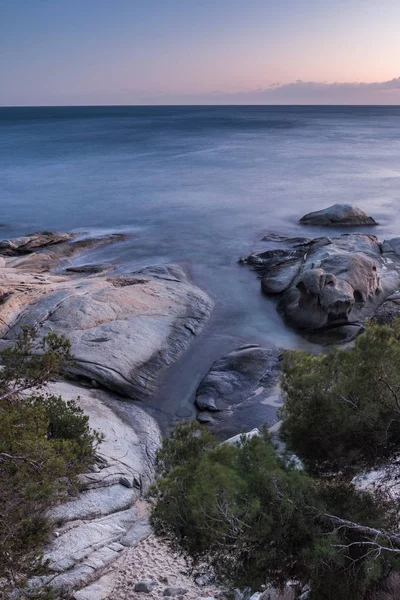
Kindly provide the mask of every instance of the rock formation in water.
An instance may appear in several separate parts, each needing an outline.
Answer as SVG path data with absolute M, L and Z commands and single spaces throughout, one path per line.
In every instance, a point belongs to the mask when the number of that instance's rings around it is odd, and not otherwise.
M 304 225 L 327 226 L 374 226 L 379 224 L 375 220 L 360 209 L 354 206 L 346 204 L 336 204 L 324 209 L 309 213 L 302 217 L 299 222 Z
M 135 399 L 143 400 L 155 391 L 160 371 L 170 364 L 186 349 L 190 342 L 201 330 L 211 314 L 213 303 L 207 295 L 189 282 L 182 268 L 176 265 L 170 265 L 144 269 L 128 275 L 112 276 L 100 272 L 85 276 L 66 274 L 54 275 L 49 273 L 50 265 L 54 268 L 62 256 L 70 256 L 77 241 L 58 246 L 57 257 L 44 251 L 22 258 L 6 258 L 0 273 L 0 333 L 4 340 L 14 341 L 24 326 L 34 327 L 41 338 L 51 330 L 69 337 L 76 362 L 74 369 L 75 374 L 97 382 L 102 386 Z M 34 274 L 37 268 L 41 274 Z
M 279 350 L 272 348 L 268 349 L 253 345 L 247 345 L 240 348 L 217 360 L 202 380 L 196 392 L 196 405 L 199 411 L 198 420 L 205 423 L 220 437 L 226 439 L 240 431 L 247 431 L 259 426 L 264 423 L 275 421 L 277 408 L 280 404 L 279 394 L 277 390 L 281 367 L 281 354 Z
M 351 233 L 332 238 L 319 238 L 301 243 L 289 244 L 289 248 L 268 251 L 250 255 L 244 262 L 252 266 L 260 273 L 262 290 L 267 294 L 274 294 L 278 300 L 278 310 L 288 324 L 308 335 L 322 334 L 321 341 L 332 341 L 354 337 L 362 327 L 366 318 L 373 317 L 378 308 L 393 294 L 400 288 L 400 238 L 381 243 L 374 235 Z

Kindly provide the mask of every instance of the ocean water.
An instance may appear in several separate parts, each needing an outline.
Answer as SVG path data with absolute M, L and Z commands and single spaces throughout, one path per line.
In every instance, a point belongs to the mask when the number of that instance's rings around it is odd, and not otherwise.
M 216 358 L 245 342 L 290 348 L 312 348 L 299 336 L 287 328 L 276 313 L 274 300 L 262 296 L 256 274 L 237 264 L 238 257 L 273 246 L 259 240 L 268 232 L 292 235 L 322 236 L 327 230 L 300 227 L 298 220 L 303 214 L 339 202 L 354 203 L 376 218 L 381 225 L 372 231 L 383 239 L 400 235 L 400 107 L 110 107 L 0 108 L 0 208 L 1 238 L 44 229 L 55 229 L 94 233 L 121 231 L 133 233 L 127 242 L 91 253 L 84 261 L 112 260 L 124 272 L 155 263 L 178 262 L 187 266 L 195 282 L 208 291 L 217 304 L 214 316 L 206 331 L 178 363 L 167 372 L 153 408 L 168 422 L 193 414 L 193 395 L 198 382 Z

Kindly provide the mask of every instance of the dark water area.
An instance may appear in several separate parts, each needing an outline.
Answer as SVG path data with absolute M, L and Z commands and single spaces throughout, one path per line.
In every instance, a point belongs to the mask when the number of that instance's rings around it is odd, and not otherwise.
M 298 220 L 303 214 L 340 202 L 356 204 L 374 217 L 381 224 L 372 231 L 382 239 L 400 235 L 400 107 L 217 107 L 86 107 L 0 108 L 0 236 L 8 237 L 43 229 L 100 233 L 124 231 L 133 234 L 126 242 L 96 251 L 88 258 L 94 262 L 113 261 L 125 272 L 156 263 L 179 262 L 187 266 L 194 281 L 212 295 L 217 305 L 211 323 L 182 359 L 167 372 L 152 411 L 166 424 L 193 414 L 193 395 L 198 382 L 216 358 L 245 342 L 285 348 L 313 348 L 285 326 L 276 312 L 274 300 L 262 296 L 256 274 L 237 264 L 238 257 L 275 245 L 260 241 L 267 232 L 310 237 L 327 234 L 325 229 L 300 227 Z

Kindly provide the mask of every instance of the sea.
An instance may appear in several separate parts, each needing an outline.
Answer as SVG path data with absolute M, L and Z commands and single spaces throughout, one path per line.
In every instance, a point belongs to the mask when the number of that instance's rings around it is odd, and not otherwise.
M 0 108 L 0 237 L 7 238 L 41 230 L 73 231 L 83 236 L 120 232 L 130 234 L 125 242 L 94 251 L 74 262 L 113 262 L 118 272 L 129 272 L 148 265 L 175 262 L 187 268 L 193 281 L 208 292 L 215 301 L 215 310 L 209 325 L 180 360 L 163 374 L 159 395 L 150 407 L 167 426 L 194 414 L 193 401 L 196 387 L 215 359 L 249 342 L 286 349 L 296 348 L 316 351 L 314 347 L 285 325 L 277 313 L 275 300 L 262 295 L 256 273 L 238 263 L 239 258 L 275 245 L 261 240 L 267 234 L 314 237 L 327 234 L 325 229 L 299 226 L 298 221 L 303 214 L 340 202 L 358 205 L 381 224 L 372 231 L 382 239 L 400 236 L 400 107 L 286 106 L 207 106 L 139 107 L 117 106 L 113 107 L 48 107 Z M 330 235 L 344 233 L 337 229 L 328 231 Z

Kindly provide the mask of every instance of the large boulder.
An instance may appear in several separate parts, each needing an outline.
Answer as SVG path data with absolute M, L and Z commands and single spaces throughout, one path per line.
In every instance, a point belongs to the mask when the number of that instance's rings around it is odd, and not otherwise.
M 160 372 L 178 358 L 196 335 L 200 332 L 210 316 L 213 304 L 208 296 L 190 283 L 182 269 L 175 265 L 143 270 L 133 274 L 110 277 L 99 276 L 85 279 L 69 280 L 69 284 L 61 285 L 52 293 L 46 295 L 26 307 L 11 326 L 4 336 L 6 340 L 15 340 L 24 326 L 34 327 L 41 337 L 52 331 L 65 335 L 71 342 L 75 363 L 72 371 L 79 376 L 98 382 L 102 386 L 135 399 L 143 400 L 155 392 Z
M 378 224 L 375 220 L 360 209 L 354 206 L 347 204 L 336 204 L 324 209 L 309 213 L 302 217 L 299 222 L 304 225 L 327 226 L 373 226 Z
M 382 244 L 375 236 L 368 234 L 346 234 L 333 238 L 320 238 L 288 248 L 251 255 L 246 261 L 260 273 L 262 289 L 267 294 L 279 294 L 278 311 L 290 325 L 308 334 L 318 335 L 321 341 L 334 341 L 353 337 L 361 329 L 366 318 L 373 317 L 378 308 L 400 286 L 400 246 L 397 239 Z
M 7 256 L 0 266 L 0 334 L 3 338 L 1 345 L 14 341 L 24 326 L 34 327 L 40 338 L 52 330 L 69 338 L 76 361 L 72 371 L 77 375 L 97 382 L 102 386 L 135 399 L 145 399 L 155 391 L 160 372 L 178 358 L 204 326 L 212 312 L 213 302 L 205 293 L 190 283 L 183 269 L 177 265 L 164 265 L 148 268 L 126 275 L 108 276 L 107 269 L 85 269 L 81 272 L 54 272 L 61 260 L 95 246 L 120 240 L 120 236 L 107 236 L 99 238 L 70 239 L 70 235 L 66 233 L 67 241 L 59 233 L 60 241 L 23 256 Z M 20 241 L 10 240 L 7 247 L 18 246 Z
M 222 438 L 227 439 L 237 434 L 260 426 L 266 423 L 272 424 L 276 422 L 277 407 L 281 404 L 278 388 L 281 365 L 281 354 L 279 350 L 272 348 L 264 348 L 254 345 L 248 345 L 240 348 L 223 357 L 216 361 L 201 382 L 196 393 L 196 405 L 199 411 L 198 418 L 201 422 L 208 423 L 209 427 Z

